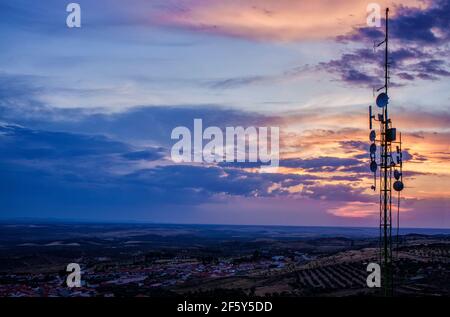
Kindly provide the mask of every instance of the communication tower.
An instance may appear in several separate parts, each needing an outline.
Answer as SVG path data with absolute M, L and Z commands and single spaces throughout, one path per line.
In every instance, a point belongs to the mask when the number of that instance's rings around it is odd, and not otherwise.
M 384 86 L 377 89 L 378 95 L 375 102 L 378 109 L 376 115 L 373 113 L 372 106 L 369 106 L 369 121 L 370 133 L 369 138 L 371 142 L 370 149 L 370 169 L 374 175 L 374 183 L 371 188 L 375 191 L 377 188 L 377 173 L 379 170 L 380 225 L 379 223 L 380 235 L 380 252 L 379 254 L 382 272 L 382 288 L 385 296 L 392 296 L 394 288 L 393 277 L 393 267 L 392 214 L 393 190 L 398 192 L 397 201 L 397 244 L 398 240 L 400 193 L 404 189 L 403 178 L 403 172 L 402 147 L 401 134 L 397 135 L 397 130 L 393 127 L 393 123 L 388 114 L 388 110 L 389 98 L 388 94 L 389 82 L 389 53 L 388 46 L 389 42 L 388 23 L 389 8 L 386 8 L 385 14 L 385 39 L 381 42 L 374 45 L 374 48 L 383 45 L 385 49 L 384 66 Z M 379 137 L 373 127 L 373 121 L 379 122 Z

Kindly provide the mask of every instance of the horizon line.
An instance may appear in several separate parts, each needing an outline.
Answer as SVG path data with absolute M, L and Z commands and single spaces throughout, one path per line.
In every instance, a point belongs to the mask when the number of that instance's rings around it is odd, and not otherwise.
M 46 218 L 27 217 L 20 217 L 16 218 L 0 218 L 0 224 L 8 224 L 6 223 L 15 224 L 26 223 L 33 224 L 31 223 L 62 224 L 112 224 L 135 225 L 163 225 L 210 226 L 241 226 L 264 227 L 290 227 L 294 228 L 296 227 L 319 228 L 349 228 L 372 229 L 378 229 L 378 226 L 360 226 L 338 225 L 294 225 L 272 224 L 238 224 L 216 223 L 190 223 L 168 222 L 156 222 L 136 220 L 99 220 L 77 219 Z M 441 230 L 446 230 L 450 231 L 450 227 L 415 227 L 403 226 L 399 228 L 399 230 L 406 229 L 418 229 Z

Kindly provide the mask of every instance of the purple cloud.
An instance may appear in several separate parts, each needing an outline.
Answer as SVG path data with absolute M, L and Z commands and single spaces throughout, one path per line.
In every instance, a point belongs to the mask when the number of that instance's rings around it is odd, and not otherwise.
M 426 9 L 403 7 L 399 7 L 395 16 L 390 19 L 391 41 L 390 62 L 393 80 L 390 85 L 403 85 L 407 82 L 417 79 L 426 80 L 437 80 L 441 78 L 450 76 L 450 67 L 446 58 L 450 53 L 447 45 L 450 40 L 450 0 L 434 0 Z M 383 55 L 379 50 L 375 53 L 370 49 L 356 49 L 349 53 L 343 54 L 340 58 L 319 64 L 319 69 L 325 70 L 338 76 L 344 83 L 376 88 L 382 86 L 381 78 L 383 61 Z M 364 43 L 367 47 L 384 40 L 384 32 L 383 28 L 359 27 L 349 34 L 337 37 L 337 41 L 343 43 Z M 366 65 L 375 65 L 369 70 Z

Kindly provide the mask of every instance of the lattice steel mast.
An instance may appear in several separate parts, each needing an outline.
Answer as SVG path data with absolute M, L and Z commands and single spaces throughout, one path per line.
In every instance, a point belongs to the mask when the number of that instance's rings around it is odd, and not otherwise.
M 403 189 L 402 176 L 402 166 L 401 135 L 399 142 L 396 142 L 396 129 L 392 127 L 392 122 L 388 115 L 388 107 L 389 99 L 388 94 L 389 78 L 389 58 L 388 53 L 389 35 L 388 22 L 389 8 L 387 8 L 385 19 L 385 39 L 381 42 L 375 45 L 375 48 L 385 44 L 384 69 L 384 86 L 376 91 L 385 90 L 377 96 L 376 103 L 381 110 L 377 118 L 372 113 L 372 107 L 369 107 L 370 125 L 371 132 L 370 139 L 372 142 L 370 149 L 371 163 L 370 167 L 374 175 L 374 184 L 371 189 L 376 190 L 376 173 L 379 166 L 380 169 L 379 175 L 380 177 L 380 260 L 382 271 L 382 283 L 384 296 L 393 296 L 392 233 L 392 189 L 399 192 Z M 372 128 L 372 120 L 380 122 L 380 138 L 376 139 L 376 133 Z M 380 146 L 379 164 L 377 162 L 376 151 L 378 142 Z M 397 144 L 396 152 L 392 152 L 392 145 Z M 392 185 L 392 179 L 393 173 L 396 180 Z M 393 154 L 397 154 L 395 160 Z

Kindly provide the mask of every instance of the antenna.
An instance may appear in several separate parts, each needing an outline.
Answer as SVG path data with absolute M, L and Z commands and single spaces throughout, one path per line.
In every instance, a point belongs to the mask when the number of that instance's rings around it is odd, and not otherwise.
M 399 216 L 400 200 L 400 192 L 404 189 L 402 165 L 401 134 L 398 142 L 397 139 L 397 130 L 392 127 L 392 122 L 388 115 L 389 95 L 388 96 L 389 76 L 388 48 L 389 40 L 388 24 L 389 12 L 389 8 L 386 8 L 385 27 L 385 39 L 378 44 L 374 43 L 374 49 L 384 44 L 385 51 L 384 66 L 384 86 L 377 89 L 377 92 L 384 90 L 383 92 L 379 93 L 376 99 L 376 104 L 378 108 L 377 118 L 372 112 L 372 106 L 369 106 L 369 121 L 370 133 L 369 138 L 372 143 L 370 146 L 370 169 L 374 175 L 374 183 L 371 187 L 374 191 L 376 188 L 376 174 L 379 169 L 380 183 L 380 221 L 379 225 L 380 231 L 380 263 L 382 264 L 383 280 L 383 290 L 385 296 L 393 296 L 393 289 L 392 230 L 392 190 L 398 191 L 397 206 L 397 252 L 398 250 Z M 376 138 L 376 133 L 373 129 L 372 124 L 372 120 L 380 122 L 380 126 L 379 139 Z M 378 157 L 378 163 L 376 154 L 378 142 L 380 153 Z M 392 145 L 396 145 L 396 150 L 392 151 Z M 391 181 L 394 174 L 395 182 Z M 392 155 L 396 153 L 396 160 Z

